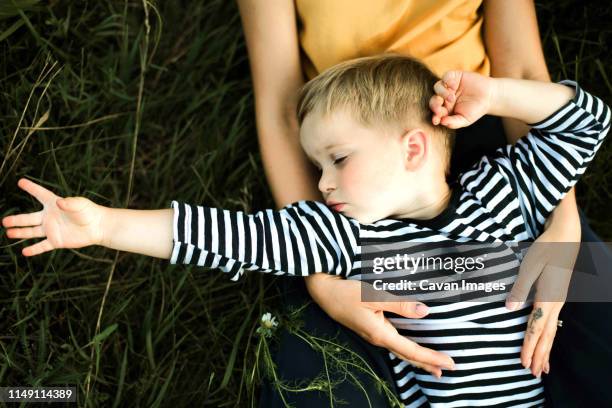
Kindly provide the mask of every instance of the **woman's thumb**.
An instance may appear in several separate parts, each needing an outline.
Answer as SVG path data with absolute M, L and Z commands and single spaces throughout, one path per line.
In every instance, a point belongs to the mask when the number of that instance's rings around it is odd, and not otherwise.
M 383 306 L 381 309 L 409 318 L 419 318 L 424 316 L 429 313 L 429 308 L 424 304 L 420 302 L 408 301 L 393 301 L 389 302 L 382 302 Z

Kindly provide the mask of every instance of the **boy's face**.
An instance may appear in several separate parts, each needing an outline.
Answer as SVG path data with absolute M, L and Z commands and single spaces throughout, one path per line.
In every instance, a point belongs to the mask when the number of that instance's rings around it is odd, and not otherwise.
M 365 224 L 400 214 L 405 207 L 410 205 L 410 193 L 415 181 L 415 174 L 406 167 L 401 129 L 393 131 L 364 126 L 356 120 L 346 110 L 338 110 L 328 115 L 322 115 L 316 112 L 311 112 L 304 118 L 300 131 L 300 139 L 302 147 L 309 158 L 321 171 L 318 187 L 329 207 Z

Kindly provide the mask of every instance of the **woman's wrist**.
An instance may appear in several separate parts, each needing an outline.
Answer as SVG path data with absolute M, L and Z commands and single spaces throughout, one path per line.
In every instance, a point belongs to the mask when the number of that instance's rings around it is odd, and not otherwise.
M 325 306 L 329 303 L 325 303 L 325 299 L 329 298 L 328 288 L 332 280 L 341 279 L 340 277 L 334 275 L 330 275 L 325 273 L 316 273 L 305 278 L 305 284 L 307 289 L 312 299 L 331 317 L 329 309 L 328 311 Z
M 575 242 L 579 242 L 581 238 L 581 231 L 580 220 L 575 195 L 575 190 L 573 187 L 560 202 L 548 218 L 545 224 L 545 230 L 553 230 L 559 233 L 559 241 Z

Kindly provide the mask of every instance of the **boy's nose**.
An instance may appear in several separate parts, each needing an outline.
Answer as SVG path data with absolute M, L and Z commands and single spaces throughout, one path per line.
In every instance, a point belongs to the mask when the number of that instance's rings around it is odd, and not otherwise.
M 319 180 L 318 187 L 320 191 L 324 194 L 328 193 L 334 190 L 336 188 L 335 187 L 330 177 L 326 177 L 322 175 Z

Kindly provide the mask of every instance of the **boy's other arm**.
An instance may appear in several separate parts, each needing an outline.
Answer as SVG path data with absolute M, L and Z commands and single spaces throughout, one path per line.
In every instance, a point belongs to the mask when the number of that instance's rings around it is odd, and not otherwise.
M 554 83 L 505 78 L 492 78 L 491 96 L 487 113 L 498 116 L 515 118 L 526 123 L 535 123 L 543 120 L 558 110 L 574 97 L 575 89 L 564 85 Z

